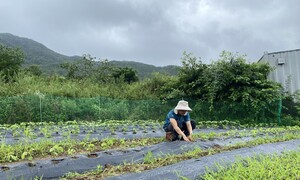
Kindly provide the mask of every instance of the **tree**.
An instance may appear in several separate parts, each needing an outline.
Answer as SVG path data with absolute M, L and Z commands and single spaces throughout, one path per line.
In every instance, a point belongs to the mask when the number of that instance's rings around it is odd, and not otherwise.
M 200 58 L 198 59 L 194 57 L 192 53 L 187 54 L 189 53 L 184 52 L 182 57 L 181 59 L 182 63 L 182 67 L 181 70 L 180 68 L 178 85 L 177 86 L 179 90 L 184 92 L 185 96 L 190 97 L 197 98 L 199 99 L 204 97 L 206 93 L 206 91 L 204 87 L 205 85 L 205 70 L 207 69 L 207 65 L 203 64 Z
M 28 66 L 30 67 L 25 68 L 25 71 L 28 72 L 33 75 L 37 76 L 41 76 L 43 72 L 42 71 L 40 68 L 40 65 L 34 64 L 32 65 Z
M 114 77 L 116 81 L 120 79 L 125 82 L 130 84 L 130 83 L 139 81 L 138 80 L 137 72 L 134 69 L 127 67 L 123 68 L 117 68 L 114 70 L 113 77 Z
M 280 88 L 279 84 L 274 82 L 267 79 L 267 75 L 273 70 L 268 64 L 246 63 L 245 57 L 237 54 L 235 55 L 229 52 L 224 51 L 221 55 L 219 60 L 211 64 L 206 72 L 208 80 L 206 86 L 209 92 L 209 97 L 216 101 L 229 100 L 239 102 L 247 102 L 259 98 L 264 99 L 268 98 L 273 99 L 272 97 L 278 98 L 280 94 Z
M 113 64 L 106 59 L 98 61 L 98 65 L 96 69 L 94 77 L 97 82 L 100 83 L 109 83 L 113 81 L 114 79 L 113 75 L 115 68 Z
M 95 60 L 97 59 L 88 54 L 84 54 L 82 58 L 77 61 L 73 62 L 69 62 L 61 64 L 60 67 L 68 71 L 66 76 L 70 79 L 84 80 L 85 79 L 91 79 L 99 83 L 105 83 L 113 81 L 113 75 L 115 68 L 107 59 L 103 60 Z
M 0 73 L 2 78 L 3 78 L 6 83 L 14 81 L 16 76 L 18 73 L 24 60 L 24 53 L 18 48 L 11 48 L 0 44 Z
M 243 109 L 249 114 L 260 116 L 264 116 L 262 114 L 266 112 L 271 111 L 270 108 L 275 107 L 277 103 L 280 96 L 280 85 L 275 82 L 267 80 L 267 76 L 273 69 L 267 64 L 250 63 L 246 63 L 245 56 L 241 56 L 237 54 L 233 54 L 229 52 L 224 52 L 220 55 L 220 59 L 216 62 L 212 63 L 208 68 L 208 71 L 206 71 L 207 79 L 205 87 L 207 88 L 209 100 L 212 106 L 214 102 L 220 102 L 227 103 L 231 105 L 235 104 L 239 106 L 235 108 Z
M 254 117 L 259 120 L 259 117 L 265 117 L 264 113 L 271 113 L 276 106 L 280 96 L 280 86 L 278 83 L 268 80 L 267 75 L 273 70 L 268 64 L 246 63 L 245 55 L 243 56 L 225 51 L 221 53 L 220 57 L 217 61 L 207 65 L 201 63 L 201 59 L 198 59 L 191 54 L 183 53 L 182 62 L 183 66 L 180 70 L 178 85 L 177 85 L 179 92 L 183 91 L 186 97 L 194 99 L 208 101 L 210 105 L 209 111 L 218 111 L 218 113 L 229 114 L 236 117 Z
M 90 77 L 95 73 L 95 62 L 93 58 L 92 59 L 90 55 L 83 55 L 82 59 L 79 60 L 74 62 L 69 62 L 63 63 L 59 66 L 62 68 L 67 70 L 67 74 L 66 76 L 70 79 L 82 79 Z

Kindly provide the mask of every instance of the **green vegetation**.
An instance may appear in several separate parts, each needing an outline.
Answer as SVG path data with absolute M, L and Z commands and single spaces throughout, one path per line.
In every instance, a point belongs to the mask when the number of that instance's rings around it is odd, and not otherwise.
M 40 66 L 43 71 L 44 72 L 48 74 L 52 72 L 56 72 L 60 73 L 63 72 L 59 69 L 58 69 L 60 64 L 64 62 L 70 62 L 80 58 L 81 57 L 70 57 L 62 55 L 53 51 L 49 49 L 43 45 L 30 39 L 18 37 L 11 34 L 5 33 L 0 33 L 0 44 L 2 44 L 9 47 L 21 49 L 24 53 L 25 57 L 24 62 L 24 66 L 26 67 L 35 64 Z
M 24 52 L 25 56 L 24 67 L 31 69 L 33 64 L 34 65 L 41 69 L 43 73 L 48 75 L 52 74 L 57 73 L 61 75 L 67 73 L 62 69 L 59 66 L 64 63 L 72 63 L 78 60 L 83 59 L 79 56 L 71 56 L 73 57 L 63 55 L 55 52 L 49 49 L 43 45 L 30 39 L 18 37 L 11 34 L 5 33 L 0 33 L 0 44 L 10 47 L 15 48 L 20 48 Z M 172 66 L 158 67 L 151 65 L 136 62 L 124 61 L 111 61 L 113 66 L 123 68 L 128 67 L 136 70 L 138 75 L 139 79 L 145 79 L 151 77 L 152 72 L 159 72 L 164 74 L 173 75 L 177 75 L 179 70 L 179 66 Z
M 163 120 L 167 111 L 177 103 L 178 99 L 183 98 L 189 101 L 193 110 L 193 118 L 199 121 L 223 120 L 238 121 L 243 124 L 270 123 L 277 122 L 280 94 L 280 87 L 276 84 L 267 80 L 266 75 L 271 69 L 267 64 L 247 64 L 244 57 L 223 52 L 217 62 L 209 65 L 204 65 L 191 54 L 184 53 L 182 60 L 183 65 L 178 76 L 169 76 L 157 73 L 150 78 L 138 81 L 136 72 L 129 67 L 117 68 L 111 65 L 109 61 L 103 61 L 97 62 L 87 54 L 81 60 L 62 64 L 67 76 L 55 75 L 41 75 L 37 66 L 21 70 L 15 78 L 15 82 L 8 83 L 0 81 L 1 110 L 0 111 L 1 123 L 19 123 L 25 121 L 68 121 L 76 119 L 86 120 L 111 119 L 149 119 L 149 114 L 156 112 L 150 119 Z M 299 112 L 296 102 L 289 109 L 294 108 L 293 115 L 282 117 L 282 124 L 289 125 L 299 124 Z M 243 71 L 236 69 L 244 69 Z
M 97 83 L 120 82 L 124 82 L 129 84 L 133 82 L 137 82 L 138 81 L 137 72 L 131 68 L 126 67 L 122 68 L 118 67 L 114 67 L 108 60 L 98 61 L 94 58 L 93 58 L 89 55 L 84 55 L 82 60 L 79 60 L 71 63 L 69 62 L 61 64 L 61 68 L 66 69 L 67 73 L 66 77 L 69 79 L 78 80 L 90 79 L 94 82 Z
M 217 179 L 221 180 L 232 179 L 246 179 L 250 180 L 265 179 L 289 179 L 293 180 L 300 179 L 300 151 L 293 151 L 291 152 L 287 152 L 281 155 L 260 155 L 256 157 L 241 159 L 229 167 L 223 167 L 219 165 L 217 171 L 211 171 L 207 172 L 205 176 L 201 177 L 201 179 L 206 180 L 213 180 Z
M 160 67 L 157 67 L 155 66 L 142 63 L 130 61 L 113 61 L 112 59 L 111 64 L 117 67 L 124 68 L 128 67 L 133 69 L 136 70 L 139 79 L 143 80 L 151 77 L 153 73 L 157 72 L 158 73 L 171 76 L 177 76 L 179 72 L 180 67 L 178 66 L 172 65 Z
M 245 57 L 240 55 L 222 51 L 219 60 L 208 65 L 202 64 L 201 59 L 199 60 L 191 54 L 184 53 L 182 59 L 183 63 L 183 67 L 180 72 L 179 77 L 180 82 L 186 82 L 181 84 L 184 96 L 205 100 L 210 103 L 210 107 L 207 111 L 219 111 L 218 107 L 222 101 L 221 108 L 227 107 L 227 111 L 231 113 L 232 117 L 244 114 L 244 118 L 254 116 L 254 122 L 261 118 L 265 118 L 272 114 L 272 109 L 274 109 L 274 104 L 280 99 L 280 88 L 279 84 L 267 80 L 267 74 L 272 70 L 270 66 L 266 64 L 260 64 L 254 63 L 250 64 L 246 63 Z
M 112 138 L 107 138 L 97 141 L 78 141 L 70 139 L 67 139 L 63 141 L 57 142 L 45 139 L 39 142 L 21 143 L 13 145 L 9 145 L 4 143 L 1 144 L 0 149 L 0 162 L 2 163 L 15 162 L 25 160 L 34 160 L 38 158 L 53 157 L 70 155 L 74 155 L 80 153 L 84 153 L 102 151 L 110 149 L 135 147 L 142 146 L 152 145 L 164 141 L 164 138 L 148 138 L 128 140 Z
M 63 123 L 61 122 L 57 124 L 53 123 L 26 123 L 10 125 L 4 125 L 0 126 L 0 130 L 7 130 L 12 132 L 14 137 L 24 137 L 23 142 L 11 145 L 5 143 L 3 140 L 0 147 L 0 163 L 10 162 L 14 162 L 28 159 L 31 160 L 38 158 L 52 156 L 74 155 L 80 153 L 101 151 L 111 149 L 120 149 L 132 147 L 145 146 L 156 144 L 165 141 L 164 137 L 156 138 L 142 138 L 129 140 L 129 139 L 106 138 L 99 140 L 89 139 L 89 132 L 93 132 L 96 127 L 101 128 L 110 127 L 112 133 L 121 124 L 125 127 L 131 127 L 131 134 L 136 131 L 133 127 L 137 125 L 141 126 L 141 130 L 145 129 L 145 127 L 161 126 L 161 124 L 155 121 L 129 121 L 121 120 L 123 121 L 93 122 L 77 122 L 75 121 Z M 207 140 L 212 140 L 218 138 L 252 137 L 257 139 L 259 145 L 259 140 L 264 141 L 260 136 L 262 134 L 267 135 L 269 139 L 275 140 L 279 137 L 291 138 L 299 135 L 300 128 L 297 125 L 292 127 L 277 127 L 271 128 L 261 127 L 245 130 L 247 129 L 241 130 L 234 129 L 221 133 L 194 133 L 193 137 L 196 139 Z M 71 139 L 69 135 L 71 134 L 75 135 L 79 133 L 80 129 L 86 132 L 86 138 L 82 141 Z M 56 133 L 57 131 L 62 135 L 67 134 L 64 140 L 58 142 L 50 140 L 51 135 Z M 154 157 L 150 151 L 145 157 L 146 162 L 152 162 Z M 38 142 L 33 142 L 30 140 L 37 138 L 37 134 L 39 134 L 42 133 L 44 137 Z M 0 137 L 5 138 L 5 133 Z M 252 143 L 244 143 L 250 145 Z
M 0 78 L 6 83 L 15 81 L 15 79 L 19 71 L 24 60 L 24 56 L 23 53 L 20 49 L 16 48 L 17 49 L 7 47 L 0 44 Z
M 272 137 L 259 137 L 247 142 L 239 143 L 228 146 L 224 146 L 222 147 L 218 146 L 211 148 L 205 149 L 201 149 L 197 147 L 193 150 L 189 151 L 185 153 L 174 155 L 168 155 L 157 157 L 153 157 L 152 153 L 148 152 L 145 157 L 143 162 L 139 163 L 126 163 L 126 161 L 123 165 L 111 166 L 107 167 L 101 171 L 98 170 L 89 172 L 83 174 L 71 173 L 66 176 L 65 179 L 80 179 L 84 178 L 89 179 L 105 178 L 111 176 L 115 176 L 120 175 L 126 173 L 134 173 L 152 169 L 160 167 L 177 163 L 181 161 L 215 154 L 226 151 L 237 149 L 244 147 L 249 147 L 258 145 L 262 144 L 279 142 L 288 140 L 297 139 L 300 137 L 298 134 L 286 132 L 284 135 L 276 135 Z M 254 175 L 255 172 L 249 173 Z M 276 165 L 274 163 L 273 167 Z M 293 170 L 298 170 L 294 168 Z
M 99 165 L 96 170 L 82 175 L 71 173 L 67 178 L 81 179 L 87 177 L 96 179 L 131 172 L 138 172 L 176 163 L 180 161 L 209 155 L 240 148 L 295 139 L 299 139 L 299 126 L 293 125 L 300 125 L 300 101 L 293 101 L 300 98 L 300 94 L 288 95 L 284 94 L 279 84 L 267 80 L 267 75 L 273 70 L 268 64 L 246 63 L 246 57 L 228 52 L 222 52 L 219 59 L 210 64 L 203 64 L 201 60 L 188 53 L 184 52 L 182 58 L 182 67 L 172 66 L 158 68 L 140 63 L 99 60 L 89 54 L 82 57 L 69 57 L 58 54 L 35 42 L 24 38 L 19 38 L 9 34 L 0 34 L 0 135 L 1 139 L 0 158 L 0 163 L 10 163 L 28 160 L 32 161 L 40 158 L 72 155 L 96 152 L 111 149 L 120 149 L 136 147 L 142 147 L 163 142 L 164 138 L 117 139 L 110 137 L 99 139 L 91 139 L 91 134 L 100 136 L 104 131 L 110 135 L 115 135 L 120 132 L 124 134 L 153 133 L 161 129 L 166 113 L 175 106 L 179 99 L 188 100 L 193 110 L 191 117 L 195 119 L 199 128 L 208 128 L 231 129 L 222 133 L 194 133 L 193 138 L 207 141 L 222 138 L 235 138 L 248 137 L 249 141 L 222 147 L 218 146 L 204 150 L 199 148 L 179 155 L 162 154 L 158 158 L 150 151 L 146 153 L 142 162 L 134 164 L 125 162 L 121 165 L 104 167 Z M 285 167 L 289 167 L 292 171 L 288 174 L 281 174 L 282 179 L 288 179 L 293 176 L 299 179 L 299 170 L 286 163 L 292 157 L 299 160 L 299 153 L 292 153 L 278 157 L 259 158 L 263 170 L 255 175 L 247 172 L 258 172 L 255 168 L 248 170 L 245 166 L 245 161 L 235 164 L 232 169 L 220 168 L 220 172 L 207 174 L 205 178 L 234 177 L 238 174 L 245 175 L 245 179 L 273 178 L 272 174 L 266 172 L 268 167 L 276 169 L 270 162 L 283 162 Z M 12 139 L 22 138 L 21 143 L 6 144 L 6 134 Z M 255 158 L 246 162 L 248 167 L 258 166 Z M 65 139 L 59 141 L 51 140 L 55 136 L 59 136 Z M 83 140 L 73 140 L 83 133 L 85 134 Z
M 13 162 L 24 160 L 33 160 L 37 158 L 52 156 L 57 157 L 55 156 L 71 155 L 80 153 L 101 151 L 111 149 L 152 145 L 164 141 L 164 138 L 148 138 L 128 140 L 113 138 L 106 138 L 99 140 L 89 139 L 90 134 L 89 133 L 94 131 L 95 127 L 102 128 L 110 127 L 114 129 L 120 126 L 121 122 L 125 127 L 147 124 L 147 126 L 155 126 L 157 125 L 162 126 L 158 122 L 149 120 L 147 122 L 143 121 L 131 121 L 121 120 L 123 121 L 89 122 L 79 122 L 73 121 L 69 122 L 49 123 L 33 123 L 33 122 L 9 125 L 10 124 L 2 125 L 0 127 L 1 133 L 0 135 L 1 139 L 5 140 L 5 134 L 2 130 L 13 133 L 13 137 L 22 137 L 24 141 L 12 145 L 6 144 L 5 141 L 1 141 L 0 152 L 0 163 Z M 70 135 L 78 135 L 80 129 L 86 132 L 86 136 L 83 141 L 75 140 L 70 138 Z M 48 139 L 53 136 L 51 135 L 59 133 L 65 137 L 65 139 L 59 142 Z M 36 139 L 38 134 L 43 135 L 43 138 L 38 142 L 33 142 L 30 140 Z
M 46 121 L 47 122 L 54 121 L 52 122 L 79 120 L 105 120 L 109 119 L 114 120 L 130 119 L 135 120 L 146 120 L 150 118 L 157 120 L 163 121 L 167 112 L 173 107 L 177 100 L 162 100 L 158 99 L 146 100 L 133 100 L 102 97 L 83 97 L 79 98 L 65 97 L 75 93 L 82 96 L 86 91 L 88 93 L 89 89 L 81 90 L 76 88 L 76 84 L 70 82 L 70 84 L 66 84 L 70 91 L 66 93 L 67 89 L 63 89 L 66 96 L 52 96 L 47 94 L 52 93 L 56 94 L 64 86 L 52 85 L 60 89 L 48 89 L 46 86 L 43 90 L 50 93 L 45 94 L 36 89 L 33 95 L 12 96 L 8 97 L 1 97 L 0 106 L 0 123 L 7 123 L 36 122 Z M 277 123 L 277 106 L 276 108 L 277 103 L 271 104 L 274 107 L 272 112 L 265 110 L 264 113 L 269 112 L 268 117 L 264 114 L 250 114 L 250 112 L 246 112 L 242 114 L 233 114 L 232 111 L 233 107 L 229 106 L 225 103 L 221 102 L 216 104 L 214 111 L 209 110 L 210 103 L 208 102 L 190 99 L 189 102 L 193 108 L 192 118 L 199 122 L 208 121 L 214 121 L 217 126 L 217 121 L 224 120 L 230 125 L 239 124 L 253 124 L 252 127 L 259 123 L 272 124 Z M 287 125 L 294 125 L 299 122 L 293 119 L 294 118 L 286 119 L 282 118 L 282 122 L 288 121 Z M 231 103 L 232 106 L 240 107 L 241 103 Z M 91 88 L 99 89 L 95 86 L 88 86 Z M 109 93 L 113 91 L 112 88 L 110 91 L 102 92 L 105 93 Z M 220 123 L 220 128 L 224 123 Z M 34 85 L 30 88 L 35 89 Z

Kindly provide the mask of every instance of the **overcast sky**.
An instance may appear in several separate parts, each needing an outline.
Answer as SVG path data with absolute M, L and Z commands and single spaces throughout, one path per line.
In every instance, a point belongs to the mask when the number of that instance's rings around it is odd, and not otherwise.
M 300 0 L 295 0 L 0 0 L 0 33 L 10 33 L 15 35 L 32 39 L 59 53 L 70 56 L 88 54 L 101 59 L 135 61 L 158 66 L 173 65 L 181 65 L 181 57 L 184 50 L 202 59 L 205 64 L 218 59 L 220 53 L 224 50 L 241 54 L 246 54 L 249 62 L 255 62 L 263 55 L 264 51 L 272 52 L 296 49 L 300 49 Z

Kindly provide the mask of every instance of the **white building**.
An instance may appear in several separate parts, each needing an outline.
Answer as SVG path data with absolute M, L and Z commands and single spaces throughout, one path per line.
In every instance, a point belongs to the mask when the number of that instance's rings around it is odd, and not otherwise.
M 285 91 L 290 93 L 292 94 L 296 92 L 298 89 L 300 92 L 300 49 L 297 49 L 293 50 L 285 51 L 273 52 L 271 53 L 265 52 L 258 62 L 265 62 L 270 64 L 270 66 L 276 68 L 269 74 L 268 78 L 279 83 L 281 83 L 284 88 Z

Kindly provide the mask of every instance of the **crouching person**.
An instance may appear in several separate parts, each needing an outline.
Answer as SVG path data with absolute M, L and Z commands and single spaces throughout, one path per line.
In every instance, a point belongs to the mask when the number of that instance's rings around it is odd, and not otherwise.
M 189 106 L 187 101 L 182 100 L 178 102 L 177 106 L 168 113 L 163 127 L 166 133 L 166 140 L 169 141 L 173 141 L 181 139 L 189 142 L 192 141 L 192 138 L 193 128 L 194 130 L 196 125 L 195 121 L 191 120 L 190 117 L 189 112 L 193 110 L 189 107 Z

